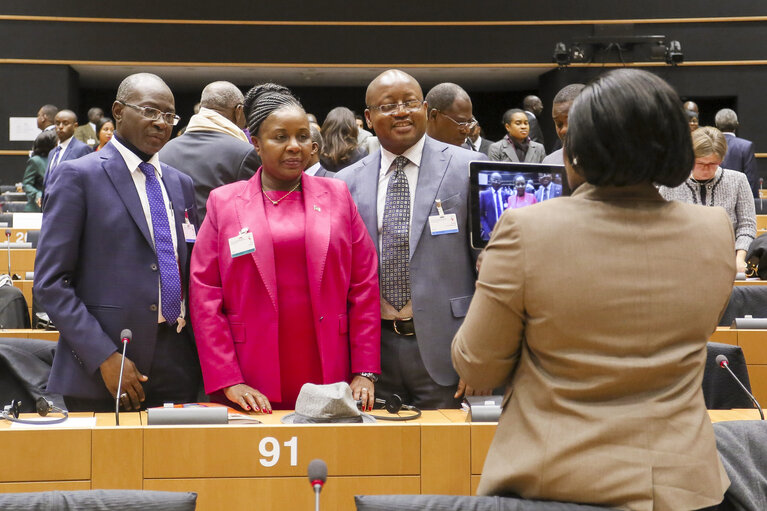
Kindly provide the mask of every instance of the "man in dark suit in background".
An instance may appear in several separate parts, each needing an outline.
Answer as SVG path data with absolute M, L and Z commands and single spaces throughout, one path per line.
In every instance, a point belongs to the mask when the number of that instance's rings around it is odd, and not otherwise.
M 753 142 L 736 136 L 736 131 L 739 126 L 737 115 L 732 109 L 721 109 L 716 113 L 715 120 L 716 127 L 725 135 L 727 143 L 727 152 L 720 166 L 725 169 L 736 170 L 745 173 L 749 182 L 754 197 L 759 199 L 759 177 L 754 153 Z
M 120 332 L 128 327 L 133 334 L 126 356 L 119 402 L 124 409 L 163 405 L 164 401 L 183 402 L 195 400 L 201 374 L 188 319 L 188 279 L 190 246 L 185 241 L 197 223 L 193 184 L 189 177 L 160 162 L 157 153 L 170 137 L 172 126 L 178 122 L 172 92 L 160 78 L 147 72 L 128 76 L 119 86 L 112 111 L 117 126 L 113 138 L 103 149 L 79 159 L 62 163 L 49 191 L 35 263 L 34 293 L 61 332 L 48 384 L 48 391 L 63 394 L 69 410 L 106 412 L 113 410 L 121 368 Z M 182 228 L 187 210 L 191 226 Z
M 544 143 L 544 138 L 537 117 L 540 116 L 543 110 L 543 105 L 541 99 L 534 95 L 528 95 L 523 100 L 523 109 L 528 118 L 530 128 L 529 133 L 530 139 L 543 145 Z
M 47 104 L 41 107 L 38 112 L 37 117 L 37 127 L 42 131 L 44 130 L 55 129 L 54 122 L 55 117 L 58 112 L 58 108 L 55 105 Z
M 472 149 L 467 142 L 467 138 L 472 127 L 476 125 L 476 121 L 473 116 L 471 99 L 464 89 L 453 83 L 445 82 L 434 86 L 427 94 L 425 100 L 428 106 L 426 134 L 430 137 L 441 142 L 469 149 Z
M 73 136 L 78 124 L 76 114 L 70 110 L 66 109 L 60 111 L 55 115 L 54 122 L 58 140 L 58 145 L 48 154 L 48 166 L 44 177 L 43 188 L 44 194 L 46 189 L 57 176 L 56 169 L 63 162 L 76 159 L 92 152 L 92 149 L 85 144 L 78 140 Z M 44 209 L 46 200 L 44 195 L 42 201 Z
M 468 208 L 469 181 L 468 162 L 477 158 L 477 153 L 437 141 L 426 135 L 428 105 L 424 102 L 421 87 L 413 77 L 399 70 L 388 70 L 374 79 L 367 88 L 365 117 L 369 128 L 373 128 L 381 144 L 381 149 L 339 172 L 336 177 L 346 182 L 369 232 L 379 252 L 381 289 L 382 335 L 382 374 L 376 386 L 376 396 L 386 399 L 396 392 L 407 403 L 423 408 L 455 408 L 464 391 L 450 360 L 450 343 L 468 309 L 474 291 L 475 269 L 469 239 Z
M 218 81 L 207 85 L 201 93 L 200 112 L 192 116 L 184 134 L 168 142 L 160 152 L 160 159 L 191 177 L 194 183 L 198 213 L 201 223 L 206 214 L 206 202 L 211 190 L 220 186 L 240 180 L 246 180 L 253 176 L 260 165 L 260 159 L 243 131 L 246 121 L 243 109 L 244 95 L 234 84 L 224 81 Z
M 488 239 L 497 221 L 503 212 L 507 208 L 508 202 L 509 194 L 502 186 L 502 176 L 499 172 L 494 172 L 490 175 L 489 182 L 491 186 L 480 192 L 480 220 L 483 239 Z
M 469 149 L 489 155 L 489 150 L 492 142 L 486 139 L 483 135 L 481 126 L 477 123 L 470 131 L 467 140 L 470 146 Z

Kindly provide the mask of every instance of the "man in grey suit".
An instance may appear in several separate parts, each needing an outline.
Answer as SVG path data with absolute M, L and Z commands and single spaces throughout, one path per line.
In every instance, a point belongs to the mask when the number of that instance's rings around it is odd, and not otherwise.
M 377 397 L 387 398 L 396 393 L 406 402 L 422 408 L 454 408 L 464 391 L 450 360 L 450 340 L 463 321 L 474 291 L 475 273 L 473 255 L 469 242 L 468 205 L 469 184 L 468 163 L 481 155 L 426 137 L 427 108 L 420 85 L 413 77 L 399 70 L 388 70 L 374 79 L 367 88 L 365 116 L 368 128 L 373 128 L 382 146 L 379 150 L 339 172 L 336 177 L 346 182 L 379 253 L 381 286 L 382 336 L 382 374 L 376 386 Z
M 206 202 L 211 190 L 220 186 L 237 181 L 250 179 L 260 166 L 260 160 L 252 145 L 243 131 L 246 121 L 243 109 L 244 98 L 242 93 L 232 82 L 219 81 L 208 84 L 202 91 L 199 113 L 192 116 L 184 134 L 173 139 L 164 146 L 159 155 L 161 160 L 191 177 L 195 187 L 196 205 L 201 223 L 206 214 Z

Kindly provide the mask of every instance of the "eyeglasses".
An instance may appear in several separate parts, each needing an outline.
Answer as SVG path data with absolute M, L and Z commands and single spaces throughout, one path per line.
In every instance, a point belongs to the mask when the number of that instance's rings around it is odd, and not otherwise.
M 462 122 L 458 122 L 448 115 L 440 111 L 435 109 L 439 113 L 443 116 L 447 118 L 457 125 L 458 129 L 467 131 L 472 129 L 479 123 L 473 116 L 470 121 Z
M 152 121 L 156 121 L 162 118 L 164 122 L 172 126 L 177 125 L 181 117 L 173 113 L 163 112 L 155 108 L 140 106 L 118 101 L 120 103 L 135 110 L 139 111 L 144 118 Z
M 413 112 L 418 110 L 423 105 L 424 101 L 422 100 L 409 100 L 402 103 L 393 103 L 375 106 L 366 106 L 370 110 L 378 110 L 384 114 L 390 115 L 396 112 L 401 108 L 403 108 L 408 112 Z

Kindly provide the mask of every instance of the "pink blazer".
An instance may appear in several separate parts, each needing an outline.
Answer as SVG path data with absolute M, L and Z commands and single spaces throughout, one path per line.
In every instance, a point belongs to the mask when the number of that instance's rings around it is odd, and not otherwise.
M 207 215 L 198 234 L 191 262 L 190 309 L 206 392 L 211 393 L 235 384 L 246 383 L 263 393 L 271 400 L 281 401 L 278 329 L 277 290 L 272 240 L 264 209 L 259 170 L 251 179 L 223 186 L 212 191 L 207 202 Z M 312 305 L 324 384 L 350 380 L 352 372 L 380 372 L 380 301 L 376 250 L 345 183 L 337 180 L 303 175 L 302 186 L 306 211 L 306 253 Z M 253 235 L 256 252 L 232 258 L 228 241 L 246 227 Z

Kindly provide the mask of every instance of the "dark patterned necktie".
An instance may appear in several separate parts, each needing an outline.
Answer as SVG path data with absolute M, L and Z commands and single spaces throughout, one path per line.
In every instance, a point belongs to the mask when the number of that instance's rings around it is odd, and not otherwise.
M 150 209 L 156 253 L 160 270 L 162 315 L 169 324 L 175 324 L 181 313 L 181 287 L 179 269 L 175 254 L 167 213 L 160 184 L 155 174 L 154 166 L 143 161 L 138 167 L 146 175 L 146 191 Z
M 410 189 L 404 169 L 409 160 L 403 156 L 398 156 L 392 163 L 395 169 L 388 183 L 383 219 L 381 258 L 381 280 L 383 297 L 399 312 L 411 298 L 409 266 L 408 261 L 409 255 Z

